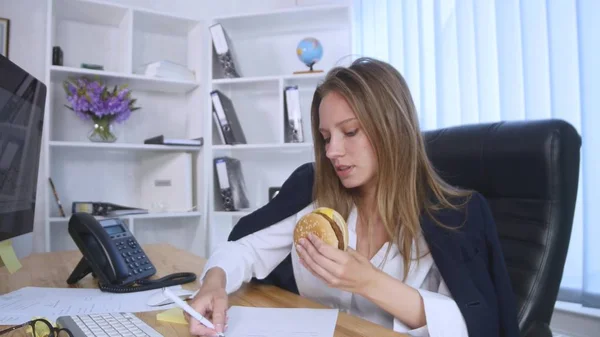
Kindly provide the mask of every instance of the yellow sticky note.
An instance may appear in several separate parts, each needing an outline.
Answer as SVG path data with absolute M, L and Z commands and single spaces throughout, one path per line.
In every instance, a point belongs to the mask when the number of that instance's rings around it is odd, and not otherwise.
M 0 258 L 6 266 L 8 270 L 11 274 L 19 270 L 22 266 L 17 257 L 12 246 L 11 240 L 6 240 L 1 242 L 0 243 Z
M 181 308 L 174 308 L 167 310 L 157 314 L 157 320 L 172 323 L 181 324 L 185 324 L 187 325 L 188 323 L 184 316 L 183 311 Z

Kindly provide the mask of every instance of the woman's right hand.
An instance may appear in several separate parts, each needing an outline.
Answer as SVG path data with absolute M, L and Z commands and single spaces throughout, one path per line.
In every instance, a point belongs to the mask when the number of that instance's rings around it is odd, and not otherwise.
M 224 332 L 224 328 L 226 323 L 226 312 L 228 308 L 228 297 L 225 288 L 226 277 L 224 271 L 219 268 L 211 268 L 206 274 L 198 293 L 191 301 L 190 306 L 208 320 L 212 322 L 215 327 L 214 330 L 203 325 L 197 320 L 191 317 L 186 312 L 185 316 L 189 323 L 190 333 L 195 336 L 214 336 L 218 333 Z

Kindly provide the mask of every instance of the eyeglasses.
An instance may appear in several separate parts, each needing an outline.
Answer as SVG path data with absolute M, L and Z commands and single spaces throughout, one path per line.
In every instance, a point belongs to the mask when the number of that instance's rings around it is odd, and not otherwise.
M 7 334 L 11 332 L 22 328 L 27 327 L 27 330 L 30 330 L 28 334 L 23 334 L 23 336 L 42 337 L 74 337 L 72 333 L 68 329 L 60 328 L 53 327 L 50 322 L 44 319 L 37 319 L 0 331 L 0 336 Z

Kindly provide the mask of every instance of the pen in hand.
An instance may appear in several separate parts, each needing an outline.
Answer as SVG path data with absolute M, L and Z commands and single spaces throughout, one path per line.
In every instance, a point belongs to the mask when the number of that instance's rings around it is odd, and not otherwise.
M 163 295 L 173 300 L 176 305 L 188 313 L 192 317 L 199 321 L 200 323 L 209 328 L 215 330 L 215 326 L 208 320 L 199 313 L 185 302 L 182 300 L 167 288 L 162 288 Z M 225 337 L 224 333 L 221 332 L 217 334 L 220 337 Z

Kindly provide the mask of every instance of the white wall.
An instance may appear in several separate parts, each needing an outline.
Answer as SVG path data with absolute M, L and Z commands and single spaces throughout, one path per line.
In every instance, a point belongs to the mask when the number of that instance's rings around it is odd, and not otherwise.
M 161 12 L 171 13 L 171 14 L 184 16 L 192 18 L 204 18 L 208 12 L 210 7 L 210 3 L 219 3 L 219 1 L 199 0 L 99 0 L 108 3 L 112 3 L 155 10 Z
M 213 16 L 226 15 L 236 13 L 248 13 L 272 9 L 293 7 L 297 5 L 309 5 L 321 3 L 338 3 L 348 0 L 217 0 L 119 0 L 104 0 L 106 2 L 151 9 L 163 12 L 168 12 L 179 15 L 195 18 L 207 18 Z

